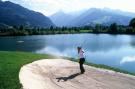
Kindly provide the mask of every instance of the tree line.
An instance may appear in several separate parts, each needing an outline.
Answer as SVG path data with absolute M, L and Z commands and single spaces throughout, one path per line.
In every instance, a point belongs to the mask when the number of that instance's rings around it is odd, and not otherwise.
M 113 23 L 109 26 L 105 26 L 100 24 L 96 24 L 95 26 L 91 26 L 75 27 L 54 27 L 52 26 L 48 28 L 31 27 L 21 26 L 23 25 L 19 26 L 11 26 L 13 27 L 4 28 L 0 29 L 0 36 L 16 36 L 31 35 L 41 35 L 56 34 L 69 34 L 84 33 L 93 33 L 97 34 L 101 33 L 114 34 L 135 34 L 135 18 L 131 20 L 128 26 L 120 25 L 119 25 L 115 23 Z

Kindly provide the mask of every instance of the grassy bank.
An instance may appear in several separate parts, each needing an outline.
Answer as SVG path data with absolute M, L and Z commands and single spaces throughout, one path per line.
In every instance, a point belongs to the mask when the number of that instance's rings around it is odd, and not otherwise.
M 17 52 L 4 52 L 0 51 L 0 89 L 20 89 L 21 85 L 19 84 L 19 80 L 18 76 L 20 69 L 22 66 L 23 65 L 27 64 L 40 59 L 45 59 L 45 58 L 49 59 L 51 58 L 55 58 L 55 57 L 48 55 L 35 54 L 31 53 Z

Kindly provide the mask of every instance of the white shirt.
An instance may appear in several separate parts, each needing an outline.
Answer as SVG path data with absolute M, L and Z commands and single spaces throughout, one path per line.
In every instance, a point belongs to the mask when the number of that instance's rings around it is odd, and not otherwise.
M 79 58 L 84 58 L 84 51 L 80 50 L 78 54 L 79 54 Z

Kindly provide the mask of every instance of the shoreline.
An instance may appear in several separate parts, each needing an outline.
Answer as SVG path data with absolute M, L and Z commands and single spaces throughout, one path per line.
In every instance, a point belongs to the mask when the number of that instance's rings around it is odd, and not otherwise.
M 124 70 L 123 70 L 119 68 L 108 66 L 109 65 L 98 64 L 86 62 L 83 64 L 97 68 L 102 69 L 113 71 L 119 73 L 127 74 L 130 75 L 135 76 L 135 73 Z M 73 58 L 68 58 L 67 56 L 67 59 L 74 62 L 79 62 Z M 64 56 L 63 58 L 65 58 Z
M 77 34 L 93 34 L 98 35 L 102 34 L 111 35 L 132 35 L 130 36 L 134 35 L 135 35 L 135 34 L 121 33 L 111 34 L 113 33 L 96 33 L 88 32 L 84 32 L 82 33 L 60 33 L 52 34 L 54 33 L 50 34 L 39 34 L 25 35 L 0 35 L 0 37 L 14 37 L 27 36 L 37 36 L 50 35 L 69 35 L 72 34 L 70 35 Z

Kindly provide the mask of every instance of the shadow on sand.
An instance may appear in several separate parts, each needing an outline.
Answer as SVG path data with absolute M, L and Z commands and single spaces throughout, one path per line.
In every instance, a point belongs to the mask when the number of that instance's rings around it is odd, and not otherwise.
M 58 79 L 57 83 L 58 82 L 62 81 L 60 80 L 65 81 L 73 79 L 78 76 L 82 74 L 80 73 L 77 73 L 70 75 L 67 77 L 59 77 L 55 79 Z

